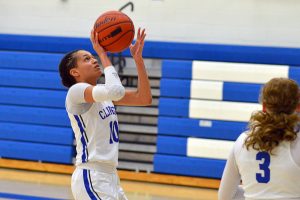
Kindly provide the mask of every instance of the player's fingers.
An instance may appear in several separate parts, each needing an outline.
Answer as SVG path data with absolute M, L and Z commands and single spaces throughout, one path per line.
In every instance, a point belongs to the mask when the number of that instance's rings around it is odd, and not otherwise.
M 141 41 L 144 43 L 144 42 L 146 35 L 145 33 L 142 37 Z
M 95 43 L 100 44 L 99 42 L 98 35 L 99 35 L 98 32 L 94 32 L 94 39 Z
M 141 38 L 140 37 L 140 26 L 138 30 L 137 39 Z
M 141 49 L 142 50 L 143 50 L 144 44 L 144 40 L 142 40 L 140 45 Z
M 94 29 L 93 31 L 94 35 L 94 40 L 95 42 L 98 41 L 98 31 L 97 33 Z
M 143 29 L 141 35 L 142 38 L 145 34 L 145 29 Z
M 90 39 L 93 44 L 94 42 L 94 29 L 92 29 L 90 35 Z

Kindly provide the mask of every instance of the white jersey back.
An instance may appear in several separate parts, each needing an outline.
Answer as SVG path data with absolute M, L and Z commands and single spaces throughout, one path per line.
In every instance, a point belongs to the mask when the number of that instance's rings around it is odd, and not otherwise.
M 243 188 L 245 192 L 246 199 L 300 199 L 300 167 L 296 164 L 291 155 L 291 142 L 281 142 L 279 146 L 275 148 L 272 155 L 266 152 L 259 152 L 250 148 L 248 151 L 244 145 L 244 142 L 247 136 L 246 133 L 242 133 L 235 144 L 234 151 L 235 158 L 242 181 Z
M 82 163 L 93 162 L 103 162 L 108 163 L 116 167 L 118 163 L 118 150 L 119 138 L 118 121 L 115 108 L 112 101 L 106 101 L 98 103 L 91 103 L 93 104 L 85 103 L 73 105 L 72 106 L 67 94 L 66 102 L 66 106 L 71 125 L 75 135 L 76 143 L 76 149 L 77 153 L 76 158 L 76 166 Z M 72 113 L 69 111 L 72 110 Z

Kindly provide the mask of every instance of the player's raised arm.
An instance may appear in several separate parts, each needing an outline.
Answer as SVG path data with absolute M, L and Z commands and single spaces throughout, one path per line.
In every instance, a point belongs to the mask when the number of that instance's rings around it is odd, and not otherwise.
M 130 51 L 136 65 L 138 76 L 138 85 L 136 90 L 127 90 L 125 91 L 125 95 L 121 100 L 113 102 L 116 105 L 141 106 L 144 106 L 151 105 L 152 101 L 152 97 L 150 84 L 147 73 L 145 68 L 144 61 L 142 55 L 144 45 L 144 41 L 146 36 L 145 29 L 141 30 L 139 27 L 137 37 L 135 44 L 131 45 L 130 47 Z
M 94 31 L 94 28 L 91 32 L 90 39 L 94 49 L 98 55 L 102 64 L 104 68 L 105 80 L 105 85 L 92 85 L 86 88 L 84 92 L 84 97 L 85 101 L 89 103 L 98 102 L 109 100 L 117 101 L 123 97 L 125 93 L 125 90 L 122 84 L 116 71 L 112 65 L 105 51 L 99 43 L 98 37 L 98 33 Z

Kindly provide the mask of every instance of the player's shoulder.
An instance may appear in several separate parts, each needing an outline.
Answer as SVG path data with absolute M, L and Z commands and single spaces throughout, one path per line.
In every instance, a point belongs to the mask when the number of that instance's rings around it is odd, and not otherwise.
M 67 102 L 70 101 L 75 103 L 78 99 L 82 100 L 84 96 L 84 92 L 87 87 L 91 86 L 90 84 L 81 82 L 79 83 L 77 83 L 73 85 L 69 88 L 66 96 L 66 100 Z
M 239 136 L 236 141 L 236 143 L 242 143 L 240 142 L 244 143 L 244 142 L 248 136 L 249 135 L 249 131 L 246 131 L 242 132 Z
M 68 90 L 68 94 L 70 93 L 77 92 L 81 92 L 82 90 L 84 91 L 87 87 L 92 86 L 88 83 L 80 82 L 81 83 L 77 83 L 71 86 Z
M 90 84 L 86 83 L 77 83 L 72 86 L 69 89 L 67 93 L 65 103 L 66 109 L 68 113 L 77 114 L 82 114 L 86 112 L 90 108 L 92 104 L 90 103 L 86 103 L 84 97 L 84 92 L 87 87 L 91 86 Z
M 243 132 L 242 132 L 238 138 L 240 140 L 246 139 L 246 137 L 248 137 L 250 133 L 250 131 L 248 130 Z
M 239 136 L 235 142 L 234 147 L 236 151 L 239 151 L 243 146 L 247 137 L 248 137 L 249 133 L 249 131 L 244 131 L 246 132 L 242 132 Z

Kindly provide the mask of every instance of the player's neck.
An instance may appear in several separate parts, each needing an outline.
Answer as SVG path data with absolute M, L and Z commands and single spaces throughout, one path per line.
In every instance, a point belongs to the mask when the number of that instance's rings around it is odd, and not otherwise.
M 84 80 L 80 79 L 76 81 L 79 83 L 79 82 L 86 83 L 87 83 L 94 86 L 97 84 L 97 80 Z

